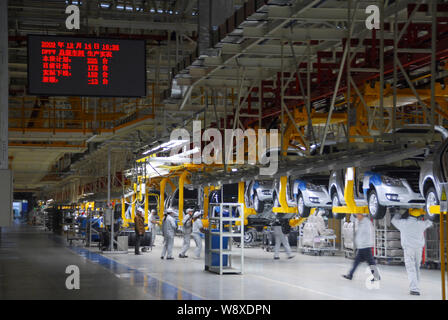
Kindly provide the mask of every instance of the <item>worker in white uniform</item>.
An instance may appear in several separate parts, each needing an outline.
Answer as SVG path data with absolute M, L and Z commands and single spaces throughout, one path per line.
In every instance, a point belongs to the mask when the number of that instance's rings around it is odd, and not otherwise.
M 202 248 L 202 243 L 201 234 L 204 230 L 202 221 L 201 216 L 202 218 L 202 212 L 198 211 L 194 213 L 193 218 L 193 223 L 192 236 L 196 244 L 195 255 L 195 259 L 199 259 L 201 254 Z
M 424 233 L 426 229 L 432 226 L 432 222 L 429 220 L 419 220 L 415 217 L 407 214 L 401 218 L 399 214 L 395 214 L 391 222 L 400 231 L 401 237 L 401 244 L 404 251 L 404 258 L 410 286 L 410 295 L 420 295 L 419 281 L 420 279 L 420 269 L 422 257 L 422 250 L 425 244 Z
M 282 225 L 278 219 L 277 218 L 273 225 L 273 231 L 275 240 L 274 255 L 274 259 L 276 260 L 280 259 L 279 254 L 279 252 L 281 244 L 284 246 L 288 259 L 290 259 L 294 257 L 292 254 L 287 235 L 289 233 L 283 231 Z M 284 224 L 289 222 L 287 220 Z M 286 226 L 289 227 L 289 224 Z
M 151 233 L 151 246 L 155 246 L 156 233 L 157 217 L 157 211 L 154 209 L 152 209 L 148 218 L 148 229 Z
M 164 240 L 161 258 L 163 260 L 166 254 L 167 261 L 175 258 L 172 255 L 172 253 L 174 241 L 175 232 L 177 228 L 177 224 L 175 219 L 174 216 L 174 212 L 172 209 L 168 209 L 164 217 L 162 227 L 162 231 L 164 238 Z
M 184 236 L 183 241 L 183 246 L 181 251 L 179 254 L 179 258 L 185 258 L 189 257 L 186 254 L 186 253 L 190 247 L 190 241 L 192 232 L 193 224 L 193 214 L 194 210 L 191 208 L 186 209 L 186 214 L 183 219 L 183 232 Z
M 367 262 L 369 266 L 374 277 L 374 281 L 379 281 L 380 277 L 379 272 L 374 259 L 372 252 L 373 244 L 374 240 L 373 235 L 373 226 L 369 218 L 362 214 L 356 214 L 358 221 L 355 225 L 355 239 L 354 239 L 356 250 L 356 254 L 352 269 L 350 271 L 347 275 L 343 275 L 343 277 L 349 280 L 352 280 L 354 273 L 359 265 L 363 261 Z

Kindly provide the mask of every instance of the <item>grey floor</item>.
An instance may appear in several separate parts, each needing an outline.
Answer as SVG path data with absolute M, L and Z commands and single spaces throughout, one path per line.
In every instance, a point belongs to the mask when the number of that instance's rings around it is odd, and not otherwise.
M 128 254 L 100 254 L 96 248 L 68 247 L 62 239 L 37 227 L 16 225 L 10 228 L 2 228 L 0 240 L 0 299 L 212 299 L 272 299 L 276 300 L 333 299 L 351 300 L 356 299 L 393 299 L 441 299 L 440 271 L 423 269 L 421 282 L 422 296 L 416 297 L 409 295 L 407 278 L 404 266 L 380 265 L 381 280 L 379 289 L 367 289 L 366 284 L 366 265 L 361 265 L 352 281 L 345 280 L 340 276 L 350 268 L 352 261 L 340 256 L 312 256 L 295 253 L 295 258 L 288 260 L 283 252 L 280 260 L 273 260 L 273 255 L 258 248 L 245 248 L 245 275 L 218 275 L 204 271 L 204 261 L 190 258 L 184 259 L 177 258 L 182 242 L 180 238 L 175 238 L 174 260 L 160 260 L 162 237 L 158 236 L 153 251 L 136 257 L 131 249 Z M 65 268 L 69 265 L 77 265 L 80 270 L 80 290 L 67 290 L 65 286 L 66 275 Z M 194 242 L 188 254 L 193 255 Z

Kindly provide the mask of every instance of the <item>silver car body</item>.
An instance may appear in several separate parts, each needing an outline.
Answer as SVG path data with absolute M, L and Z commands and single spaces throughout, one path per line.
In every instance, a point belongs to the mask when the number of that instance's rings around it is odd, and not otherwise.
M 273 193 L 272 200 L 273 198 L 274 207 L 279 207 L 280 205 L 280 201 L 279 197 L 281 190 L 281 186 L 280 179 L 275 179 L 273 185 Z M 286 194 L 286 198 L 288 207 L 296 207 L 297 205 L 295 200 L 294 202 L 294 198 L 291 197 L 290 187 L 289 180 L 286 184 L 286 189 L 287 187 Z
M 327 209 L 331 208 L 331 199 L 326 186 L 321 184 L 316 184 L 311 182 L 309 178 L 304 177 L 302 178 L 297 178 L 292 181 L 289 181 L 293 179 L 288 179 L 286 186 L 287 189 L 286 192 L 287 203 L 289 207 L 297 207 L 297 197 L 300 191 L 303 196 L 305 206 L 313 208 L 323 208 Z M 274 200 L 277 205 L 279 205 L 279 197 L 281 185 L 279 179 L 274 180 L 274 194 L 275 198 Z M 291 182 L 293 186 L 291 191 L 290 188 Z
M 447 182 L 447 172 L 443 170 L 447 170 L 448 161 L 447 157 L 448 145 L 448 139 L 441 144 L 429 151 L 429 152 L 421 166 L 420 174 L 419 179 L 419 186 L 421 194 L 425 195 L 427 191 L 431 186 L 435 187 L 439 201 L 442 193 L 442 188 L 441 183 Z
M 335 170 L 330 173 L 329 184 L 328 188 L 330 197 L 333 198 L 333 194 L 337 194 L 339 200 L 341 205 L 346 205 L 344 196 L 345 176 L 345 170 Z M 355 189 L 355 203 L 359 206 L 366 206 L 367 203 L 362 194 L 360 198 L 358 194 Z
M 391 173 L 385 173 L 380 169 L 372 171 L 366 171 L 357 175 L 355 185 L 355 203 L 359 206 L 366 206 L 368 193 L 370 189 L 374 189 L 377 193 L 379 204 L 383 206 L 390 207 L 417 208 L 424 207 L 424 198 L 419 192 L 417 179 L 398 177 L 393 172 L 393 168 L 391 168 Z M 330 196 L 337 192 L 338 198 L 342 205 L 347 205 L 344 196 L 345 177 L 343 169 L 331 172 L 329 184 Z M 361 189 L 359 185 L 360 181 L 362 184 Z M 396 172 L 401 171 L 398 167 Z
M 246 203 L 250 205 L 248 206 L 253 206 L 255 196 L 256 194 L 259 200 L 260 201 L 272 201 L 272 192 L 273 194 L 272 186 L 272 182 L 270 181 L 257 181 L 253 180 L 248 183 L 248 184 L 246 188 L 245 197 L 246 195 Z
M 319 183 L 314 183 L 314 181 L 305 177 L 301 178 L 294 179 L 293 192 L 294 197 L 296 204 L 299 192 L 302 193 L 305 206 L 309 207 L 330 209 L 332 206 L 331 199 L 328 191 L 327 186 Z

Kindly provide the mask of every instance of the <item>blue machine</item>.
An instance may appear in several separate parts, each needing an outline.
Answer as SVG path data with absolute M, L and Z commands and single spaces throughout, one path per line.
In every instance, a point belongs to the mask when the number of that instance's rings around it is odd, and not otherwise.
M 212 249 L 219 249 L 220 247 L 220 239 L 219 235 L 212 235 L 211 248 Z M 219 260 L 220 258 L 218 253 L 212 253 L 211 264 L 213 266 L 219 266 Z M 223 241 L 223 249 L 228 249 L 228 242 L 229 238 L 224 236 Z M 228 266 L 228 255 L 223 255 L 223 266 Z M 220 231 L 216 229 L 211 231 L 215 232 Z

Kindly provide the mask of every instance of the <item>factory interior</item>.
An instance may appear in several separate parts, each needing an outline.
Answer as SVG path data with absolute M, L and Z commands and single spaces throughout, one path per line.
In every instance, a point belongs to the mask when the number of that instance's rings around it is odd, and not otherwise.
M 155 300 L 184 301 L 172 307 L 172 314 L 205 317 L 247 315 L 270 316 L 270 303 L 303 300 L 446 300 L 448 181 L 448 90 L 444 81 L 448 74 L 448 0 L 0 0 L 0 300 Z M 221 301 L 219 309 L 193 308 L 209 301 Z

